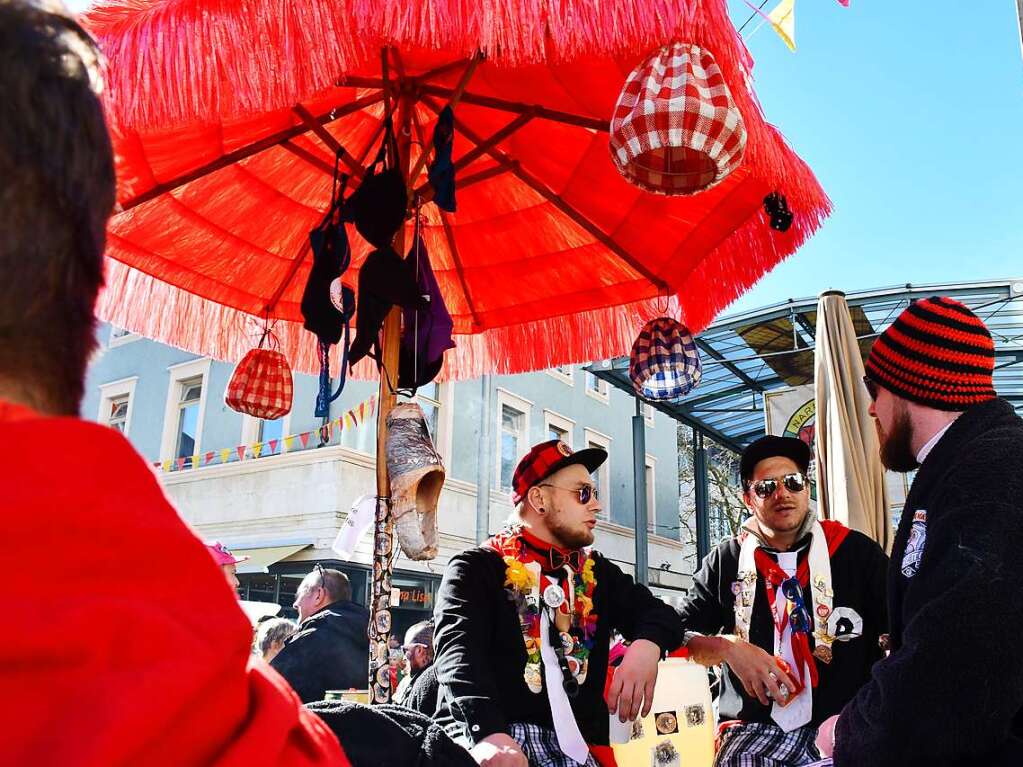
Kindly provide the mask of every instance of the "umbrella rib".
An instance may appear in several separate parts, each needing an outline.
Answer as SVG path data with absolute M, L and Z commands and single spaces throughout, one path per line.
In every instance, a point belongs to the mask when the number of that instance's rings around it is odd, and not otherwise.
M 466 91 L 461 96 L 460 101 L 475 105 L 518 114 L 533 110 L 536 117 L 605 133 L 610 131 L 610 121 L 608 120 L 521 102 L 516 102 Z M 410 77 L 409 81 L 424 94 L 451 97 L 456 93 L 456 89 L 422 82 L 420 78 Z M 345 79 L 346 84 L 353 87 L 380 88 L 384 85 L 379 78 L 352 76 Z
M 123 212 L 212 173 L 308 132 L 310 128 L 304 124 L 300 124 L 271 135 L 257 142 L 227 154 L 209 163 L 156 186 L 128 200 L 120 206 L 117 212 Z M 325 124 L 379 102 L 383 97 L 378 93 L 357 100 L 351 103 L 315 118 L 319 124 Z
M 295 144 L 290 140 L 286 140 L 280 145 L 285 149 L 309 164 L 324 172 L 326 175 L 333 176 L 334 172 L 334 167 L 308 150 Z
M 460 282 L 465 300 L 472 317 L 474 329 L 479 330 L 483 328 L 470 293 L 464 273 L 464 269 L 459 255 L 452 228 L 447 213 L 439 210 L 442 224 L 450 253 L 455 266 L 456 273 Z
M 640 275 L 662 290 L 667 290 L 669 286 L 665 282 L 620 245 L 597 225 L 551 190 L 542 182 L 527 172 L 518 164 L 511 164 L 510 158 L 503 152 L 494 148 L 484 150 L 488 155 L 510 166 L 509 170 L 524 183 L 553 205 L 617 256 Z M 477 145 L 483 144 L 483 140 L 455 116 L 455 126 L 468 140 Z M 424 95 L 422 100 L 436 113 L 441 112 L 436 100 Z
M 334 136 L 327 131 L 325 127 L 319 124 L 314 116 L 301 103 L 293 105 L 292 111 L 296 113 L 302 121 L 335 155 L 339 155 L 342 162 L 349 167 L 355 177 L 361 179 L 366 171 L 363 167 L 337 140 Z

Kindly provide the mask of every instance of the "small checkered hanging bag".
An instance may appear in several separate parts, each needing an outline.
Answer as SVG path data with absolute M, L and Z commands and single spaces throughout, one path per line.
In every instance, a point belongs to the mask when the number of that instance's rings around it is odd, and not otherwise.
M 267 330 L 260 341 L 259 347 L 248 351 L 236 367 L 225 392 L 225 403 L 233 410 L 259 419 L 274 420 L 291 412 L 293 401 L 293 380 L 291 368 L 284 354 L 276 349 L 263 347 L 273 335 Z
M 689 195 L 706 190 L 719 183 L 741 163 L 747 139 L 743 118 L 710 51 L 695 45 L 677 41 L 660 49 L 643 62 L 630 74 L 620 95 L 611 120 L 609 142 L 613 162 L 627 180 L 646 191 L 667 195 Z
M 696 343 L 686 326 L 669 317 L 660 317 L 650 321 L 643 327 L 632 348 L 630 359 L 630 377 L 637 394 L 646 400 L 669 401 L 682 398 L 698 385 L 702 374 L 702 366 Z

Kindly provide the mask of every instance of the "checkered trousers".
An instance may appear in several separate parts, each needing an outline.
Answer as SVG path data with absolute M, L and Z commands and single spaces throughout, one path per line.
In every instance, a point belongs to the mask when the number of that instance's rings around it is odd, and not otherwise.
M 260 419 L 275 420 L 291 411 L 293 398 L 293 383 L 292 372 L 285 356 L 277 350 L 257 348 L 249 351 L 237 365 L 225 392 L 225 403 L 234 410 Z
M 509 728 L 509 734 L 521 747 L 528 760 L 530 767 L 581 767 L 579 763 L 564 754 L 559 745 L 554 730 L 529 723 L 512 723 Z M 599 767 L 591 753 L 585 763 L 585 767 Z
M 742 116 L 734 102 L 719 68 L 710 52 L 690 43 L 676 42 L 662 48 L 642 63 L 630 74 L 620 95 L 610 124 L 610 150 L 615 165 L 630 182 L 648 191 L 669 195 L 690 194 L 705 190 L 719 182 L 741 163 L 747 139 Z
M 644 326 L 634 343 L 630 357 L 630 377 L 636 392 L 645 399 L 662 401 L 675 400 L 689 393 L 700 381 L 702 374 L 702 364 L 694 339 L 687 328 L 672 318 L 662 317 L 650 321 Z
M 787 733 L 776 725 L 763 723 L 739 723 L 728 728 L 722 733 L 714 767 L 807 767 L 822 759 L 815 745 L 817 727 L 805 726 Z

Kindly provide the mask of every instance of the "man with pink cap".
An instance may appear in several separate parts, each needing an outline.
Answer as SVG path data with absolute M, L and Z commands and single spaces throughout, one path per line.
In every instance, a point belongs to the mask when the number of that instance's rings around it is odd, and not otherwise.
M 232 588 L 236 590 L 240 587 L 240 582 L 237 577 L 237 565 L 251 558 L 248 555 L 236 556 L 220 541 L 215 541 L 206 545 L 214 560 L 221 569 L 225 576 L 227 581 Z

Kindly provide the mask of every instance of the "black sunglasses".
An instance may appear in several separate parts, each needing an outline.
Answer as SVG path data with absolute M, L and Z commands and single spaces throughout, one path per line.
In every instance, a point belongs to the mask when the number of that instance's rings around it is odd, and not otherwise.
M 876 401 L 878 396 L 878 384 L 865 375 L 862 380 L 870 398 L 872 401 Z
M 791 473 L 779 478 L 772 478 L 759 480 L 751 484 L 751 488 L 756 495 L 762 499 L 766 499 L 774 495 L 778 488 L 779 484 L 779 480 L 789 492 L 796 493 L 802 492 L 806 488 L 807 478 L 801 473 Z

